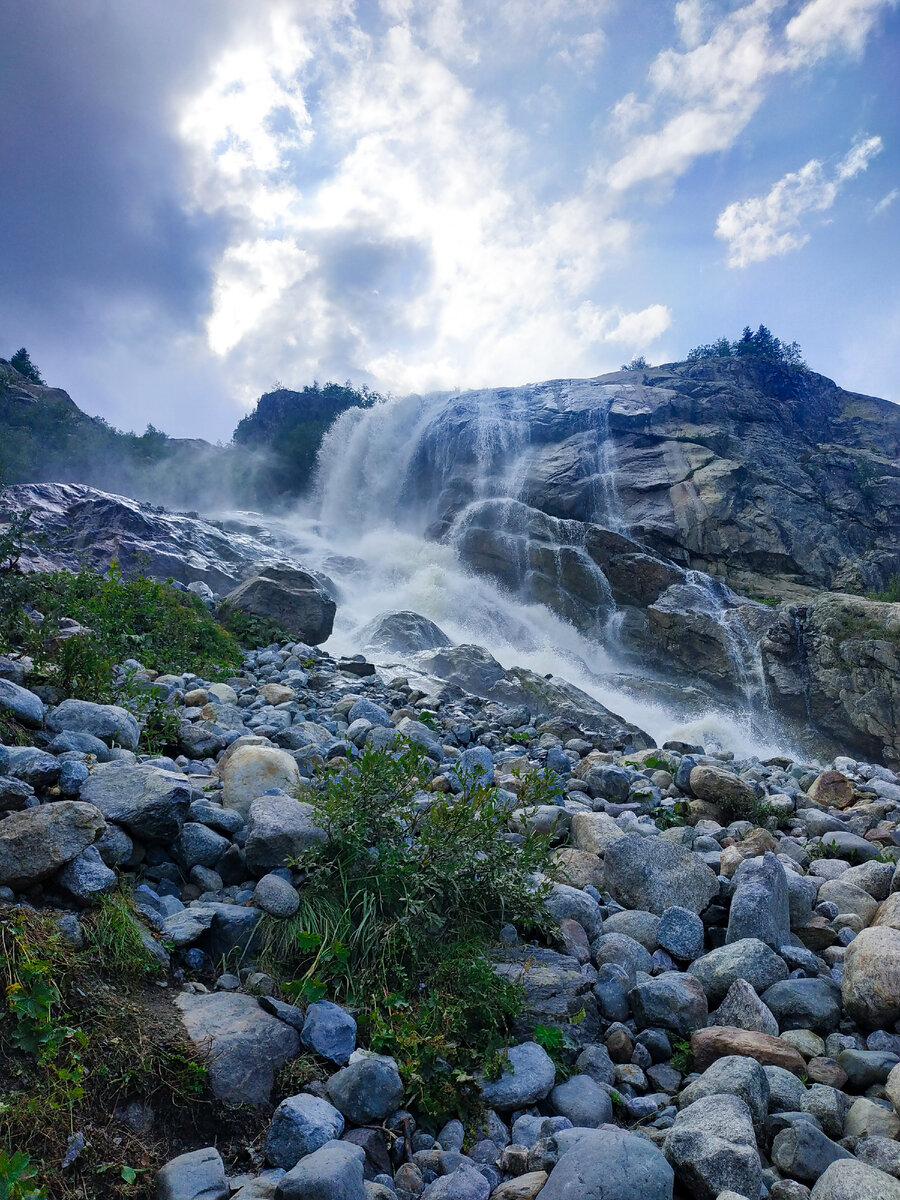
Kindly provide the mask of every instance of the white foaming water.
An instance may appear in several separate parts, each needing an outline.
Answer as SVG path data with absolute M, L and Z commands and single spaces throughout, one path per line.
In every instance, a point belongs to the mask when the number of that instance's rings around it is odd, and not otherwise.
M 584 397 L 548 384 L 536 389 L 395 399 L 367 410 L 351 410 L 338 419 L 324 438 L 319 458 L 317 500 L 291 523 L 291 534 L 304 546 L 304 560 L 331 576 L 341 591 L 334 630 L 325 648 L 336 654 L 359 653 L 361 628 L 382 613 L 411 609 L 435 622 L 455 642 L 483 645 L 505 667 L 519 666 L 565 678 L 623 717 L 647 731 L 658 742 L 676 739 L 763 757 L 782 752 L 795 755 L 784 736 L 755 728 L 750 712 L 734 713 L 718 707 L 697 719 L 689 705 L 666 704 L 635 697 L 615 683 L 616 672 L 635 670 L 621 664 L 614 638 L 618 623 L 615 614 L 605 620 L 606 644 L 588 637 L 543 605 L 526 601 L 465 568 L 451 540 L 437 542 L 424 534 L 441 511 L 440 492 L 451 485 L 464 488 L 454 526 L 464 526 L 466 503 L 491 498 L 518 500 L 539 448 L 531 443 L 532 424 L 563 408 L 585 409 Z M 614 448 L 607 436 L 607 404 L 595 424 L 597 443 L 590 447 L 591 486 L 598 522 L 624 533 L 615 486 Z

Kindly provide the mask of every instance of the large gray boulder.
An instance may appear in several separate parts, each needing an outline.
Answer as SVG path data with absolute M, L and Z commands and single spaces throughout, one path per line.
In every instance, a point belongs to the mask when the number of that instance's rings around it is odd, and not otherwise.
M 394 1059 L 358 1049 L 351 1055 L 348 1065 L 330 1077 L 326 1084 L 327 1095 L 336 1108 L 348 1119 L 358 1125 L 365 1125 L 373 1121 L 381 1121 L 399 1108 L 403 1097 L 403 1085 Z
M 509 1048 L 507 1058 L 499 1078 L 493 1080 L 481 1079 L 482 1094 L 485 1105 L 498 1111 L 508 1111 L 527 1107 L 547 1097 L 554 1087 L 556 1071 L 553 1063 L 546 1051 L 535 1042 L 526 1042 Z
M 708 1014 L 707 998 L 699 981 L 689 975 L 670 970 L 653 978 L 641 977 L 628 996 L 638 1028 L 661 1027 L 683 1037 L 706 1025 Z
M 363 649 L 402 655 L 441 648 L 452 645 L 450 638 L 434 623 L 420 614 L 409 610 L 380 614 L 359 631 L 357 639 Z
M 140 733 L 138 722 L 132 714 L 120 706 L 101 704 L 75 699 L 66 699 L 47 716 L 47 728 L 56 733 L 68 732 L 86 734 L 97 738 L 110 746 L 117 745 L 130 750 L 137 750 Z
M 664 1153 L 674 1168 L 679 1181 L 693 1200 L 716 1200 L 722 1191 L 731 1191 L 749 1198 L 759 1197 L 762 1183 L 762 1172 L 750 1110 L 742 1099 L 731 1095 L 711 1095 L 698 1100 L 680 1111 L 665 1138 Z
M 867 1028 L 888 1028 L 900 1018 L 900 930 L 885 926 L 874 926 L 860 932 L 847 948 L 841 987 L 844 1006 L 851 1017 Z
M 812 1190 L 812 1200 L 900 1200 L 900 1181 L 876 1168 L 852 1159 L 841 1159 L 831 1164 L 818 1179 Z
M 297 1031 L 264 1011 L 254 997 L 239 993 L 216 992 L 204 995 L 182 992 L 174 997 L 188 1035 L 199 1049 L 208 1053 L 210 1082 L 214 1095 L 227 1103 L 257 1105 L 265 1104 L 269 1100 L 276 1070 L 297 1054 L 300 1045 Z
M 308 572 L 293 566 L 271 564 L 265 566 L 226 595 L 222 603 L 224 608 L 274 621 L 306 643 L 313 645 L 321 644 L 331 635 L 337 606 L 320 580 Z
M 790 934 L 790 916 L 788 886 L 785 869 L 774 854 L 770 850 L 762 856 L 746 859 L 739 865 L 734 877 L 734 889 L 725 942 L 732 943 L 747 938 L 757 938 L 775 950 L 788 942 Z
M 339 1138 L 344 1130 L 344 1118 L 327 1100 L 305 1093 L 286 1098 L 280 1103 L 273 1116 L 265 1142 L 265 1159 L 274 1166 L 290 1170 L 305 1156 L 313 1153 L 328 1142 Z
M 169 1161 L 156 1173 L 156 1200 L 228 1200 L 230 1192 L 226 1179 L 224 1164 L 218 1151 L 212 1146 L 183 1154 Z
M 778 1021 L 781 1031 L 799 1029 L 810 1029 L 824 1036 L 837 1030 L 841 1017 L 841 991 L 831 980 L 819 978 L 784 979 L 774 984 L 761 994 L 761 999 Z
M 719 884 L 714 872 L 695 854 L 659 837 L 645 837 L 639 834 L 630 834 L 625 837 L 611 841 L 607 847 L 604 863 L 604 879 L 606 888 L 617 902 L 630 909 L 640 909 L 662 915 L 666 909 L 675 905 L 700 914 L 718 894 Z
M 550 1095 L 550 1102 L 555 1112 L 571 1121 L 573 1126 L 581 1128 L 596 1128 L 612 1121 L 612 1104 L 608 1094 L 589 1074 L 576 1074 L 554 1088 Z
M 540 1194 L 541 1200 L 673 1200 L 674 1172 L 659 1149 L 645 1137 L 618 1129 L 607 1127 L 586 1133 L 569 1149 L 560 1156 Z
M 276 1200 L 366 1200 L 366 1190 L 364 1184 L 364 1169 L 365 1153 L 363 1148 L 349 1142 L 332 1140 L 304 1158 L 278 1182 L 275 1193 Z
M 785 1175 L 805 1183 L 811 1183 L 818 1179 L 834 1161 L 853 1158 L 848 1151 L 830 1139 L 812 1121 L 800 1121 L 780 1131 L 773 1140 L 771 1154 L 772 1163 Z
M 0 823 L 0 884 L 14 889 L 26 888 L 48 878 L 92 845 L 105 828 L 104 815 L 92 804 L 79 801 L 60 801 L 7 815 Z
M 719 1004 L 725 997 L 735 980 L 742 979 L 748 982 L 759 995 L 774 983 L 787 978 L 788 968 L 784 960 L 763 942 L 755 938 L 747 938 L 717 948 L 690 964 L 687 972 L 699 980 L 711 1005 Z
M 27 689 L 8 679 L 0 678 L 0 714 L 7 713 L 21 724 L 29 728 L 40 728 L 44 721 L 45 708 L 39 697 Z
M 114 760 L 108 763 L 97 764 L 90 777 L 81 787 L 80 798 L 96 806 L 107 819 L 121 825 L 132 835 L 142 841 L 169 845 L 179 837 L 191 797 L 191 786 L 186 776 L 156 769 L 150 765 Z
M 283 794 L 261 796 L 251 802 L 248 820 L 248 834 L 245 848 L 247 869 L 254 874 L 261 875 L 284 866 L 287 859 L 296 857 L 326 839 L 325 831 L 317 824 L 314 806 Z
M 717 1095 L 730 1095 L 739 1097 L 749 1109 L 757 1138 L 762 1141 L 765 1131 L 769 1106 L 770 1086 L 765 1069 L 755 1060 L 739 1055 L 731 1055 L 719 1059 L 704 1071 L 701 1076 L 683 1090 L 678 1099 L 679 1108 L 685 1108 L 702 1098 Z

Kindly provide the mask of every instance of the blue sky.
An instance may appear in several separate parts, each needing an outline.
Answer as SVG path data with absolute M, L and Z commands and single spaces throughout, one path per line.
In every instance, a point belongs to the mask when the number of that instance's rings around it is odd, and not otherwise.
M 114 0 L 7 0 L 0 14 L 0 208 L 5 234 L 0 263 L 0 355 L 26 344 L 49 381 L 67 388 L 82 407 L 127 428 L 153 422 L 175 435 L 227 439 L 241 413 L 276 380 L 298 387 L 314 379 L 349 379 L 397 393 L 599 374 L 642 352 L 652 363 L 682 358 L 692 345 L 765 322 L 782 339 L 799 341 L 811 366 L 849 388 L 900 400 L 899 111 L 896 88 L 900 17 L 895 0 L 446 0 L 158 1 L 152 7 Z

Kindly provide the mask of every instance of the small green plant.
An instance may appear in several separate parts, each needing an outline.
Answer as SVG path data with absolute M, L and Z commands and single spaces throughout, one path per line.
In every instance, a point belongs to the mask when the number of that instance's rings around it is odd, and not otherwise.
M 519 744 L 526 745 L 532 740 L 532 735 L 525 731 L 516 730 L 518 731 L 511 731 L 508 735 L 510 740 Z
M 671 1067 L 682 1074 L 686 1074 L 690 1073 L 693 1067 L 693 1058 L 690 1041 L 689 1039 L 677 1039 L 672 1042 L 673 1051 L 670 1062 Z
M 549 929 L 543 901 L 549 884 L 534 881 L 549 868 L 549 839 L 532 833 L 517 844 L 506 837 L 507 812 L 493 788 L 476 775 L 464 780 L 461 795 L 421 795 L 431 769 L 422 748 L 405 743 L 392 753 L 369 748 L 342 774 L 324 771 L 308 794 L 329 837 L 293 863 L 305 874 L 301 907 L 290 923 L 262 923 L 262 963 L 288 980 L 287 991 L 306 999 L 327 996 L 356 1008 L 371 1045 L 396 1054 L 411 1101 L 432 1116 L 466 1110 L 477 1093 L 470 1081 L 503 1046 L 507 1028 L 521 1006 L 521 991 L 495 974 L 488 957 L 491 944 L 507 921 L 524 930 Z M 549 781 L 523 774 L 521 785 L 535 795 L 547 794 Z
M 884 590 L 867 593 L 868 598 L 881 602 L 894 603 L 900 603 L 900 573 L 895 573 L 890 577 Z
M 245 613 L 226 605 L 221 605 L 216 612 L 216 617 L 221 626 L 229 632 L 241 646 L 250 649 L 275 643 L 283 644 L 295 641 L 298 634 L 273 619 Z
M 147 948 L 142 940 L 133 899 L 123 889 L 101 897 L 99 907 L 84 923 L 86 943 L 100 968 L 120 977 L 131 980 L 158 976 L 160 971 L 159 963 Z
M 22 1151 L 16 1151 L 10 1154 L 5 1150 L 0 1150 L 0 1200 L 46 1200 L 46 1193 L 37 1183 L 37 1169 L 31 1163 L 30 1157 Z
M 650 815 L 654 820 L 659 828 L 663 830 L 678 827 L 685 825 L 690 814 L 690 802 L 685 800 L 676 800 L 670 808 L 660 804 L 651 810 Z
M 181 721 L 178 709 L 168 696 L 167 689 L 137 680 L 134 669 L 129 669 L 122 680 L 115 686 L 115 701 L 134 715 L 140 726 L 140 750 L 150 754 L 159 754 L 176 746 L 180 737 Z
M 435 717 L 434 713 L 427 710 L 421 710 L 418 715 L 418 720 L 432 730 L 436 732 L 440 732 L 440 728 Z

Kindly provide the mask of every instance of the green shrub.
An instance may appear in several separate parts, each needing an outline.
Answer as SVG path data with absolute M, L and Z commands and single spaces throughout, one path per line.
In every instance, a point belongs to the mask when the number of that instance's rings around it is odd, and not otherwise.
M 435 1117 L 466 1109 L 476 1094 L 471 1078 L 501 1048 L 509 1024 L 521 1007 L 520 991 L 494 973 L 488 953 L 503 924 L 510 922 L 523 931 L 549 929 L 543 903 L 549 884 L 536 884 L 534 874 L 549 869 L 549 838 L 533 833 L 516 844 L 506 836 L 507 813 L 493 788 L 475 777 L 466 780 L 458 797 L 420 791 L 431 769 L 421 748 L 405 745 L 397 754 L 368 748 L 345 774 L 325 774 L 308 796 L 330 838 L 303 855 L 295 865 L 305 872 L 301 908 L 288 929 L 268 924 L 263 959 L 269 967 L 294 977 L 285 990 L 310 1001 L 326 995 L 357 1009 L 371 1045 L 396 1054 L 412 1102 Z M 536 794 L 546 785 L 528 780 Z
M 895 573 L 890 577 L 884 590 L 879 592 L 869 592 L 867 597 L 877 601 L 891 603 L 900 603 L 900 573 Z
M 114 563 L 105 576 L 87 568 L 75 573 L 64 571 L 20 575 L 12 570 L 0 571 L 0 651 L 25 650 L 33 656 L 38 670 L 65 693 L 96 701 L 114 701 L 113 666 L 131 657 L 144 666 L 162 672 L 193 672 L 208 677 L 239 666 L 243 658 L 235 638 L 214 620 L 198 597 L 144 576 L 125 580 Z M 128 684 L 122 696 L 158 719 L 153 697 L 141 699 Z M 73 636 L 60 636 L 60 623 L 64 617 L 74 619 L 86 630 Z M 44 615 L 39 625 L 27 618 L 26 605 Z

